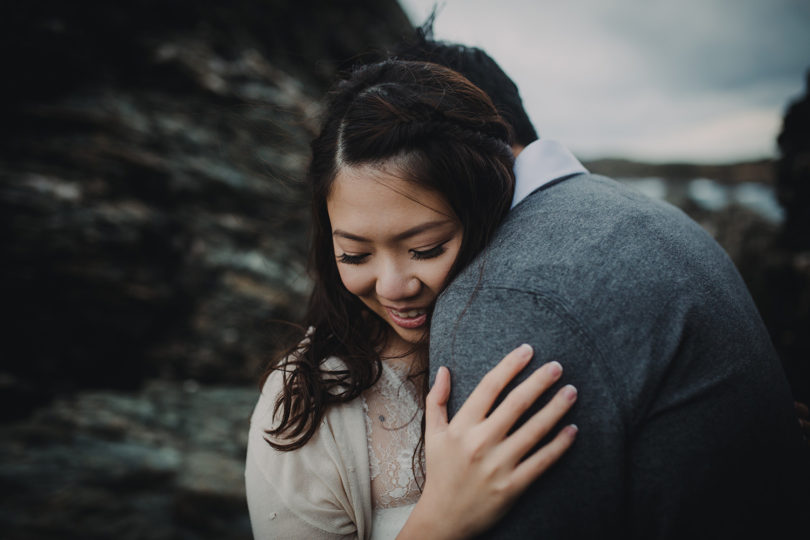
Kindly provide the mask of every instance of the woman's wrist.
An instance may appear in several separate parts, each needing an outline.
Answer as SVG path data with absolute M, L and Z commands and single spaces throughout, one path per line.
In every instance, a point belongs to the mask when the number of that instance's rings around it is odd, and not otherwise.
M 399 534 L 397 535 L 396 540 L 460 540 L 465 537 L 453 526 L 450 519 L 444 519 L 435 512 L 435 505 L 431 505 L 428 499 L 423 496 L 417 503 Z

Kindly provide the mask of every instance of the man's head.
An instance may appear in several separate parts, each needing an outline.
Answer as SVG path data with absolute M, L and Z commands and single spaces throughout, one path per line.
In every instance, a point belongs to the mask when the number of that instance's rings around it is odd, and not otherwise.
M 488 94 L 500 114 L 512 129 L 516 146 L 523 147 L 539 138 L 525 110 L 517 87 L 494 60 L 481 49 L 462 45 L 434 40 L 432 36 L 432 15 L 425 24 L 417 30 L 415 39 L 409 40 L 398 45 L 391 53 L 396 59 L 431 62 L 445 66 L 460 73 Z

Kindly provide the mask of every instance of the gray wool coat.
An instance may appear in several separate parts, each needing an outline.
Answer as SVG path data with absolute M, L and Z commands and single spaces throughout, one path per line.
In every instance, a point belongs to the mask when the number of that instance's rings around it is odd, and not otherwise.
M 432 319 L 430 351 L 432 379 L 440 365 L 448 366 L 453 377 L 449 413 L 457 410 L 486 371 L 524 341 L 534 346 L 535 356 L 521 378 L 549 360 L 558 360 L 565 370 L 558 386 L 570 383 L 579 388 L 579 400 L 563 422 L 577 424 L 581 430 L 571 450 L 530 488 L 486 538 L 634 538 L 775 537 L 806 523 L 808 513 L 806 458 L 788 384 L 765 328 L 742 279 L 723 249 L 698 225 L 673 206 L 650 199 L 604 177 L 584 173 L 540 188 L 511 211 L 489 248 L 441 294 Z M 555 393 L 550 391 L 534 409 Z

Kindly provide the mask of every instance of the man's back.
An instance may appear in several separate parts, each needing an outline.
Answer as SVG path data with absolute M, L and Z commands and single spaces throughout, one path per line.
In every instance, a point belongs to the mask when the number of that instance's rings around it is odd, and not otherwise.
M 489 249 L 446 290 L 435 311 L 431 334 L 431 369 L 446 364 L 454 375 L 450 411 L 455 411 L 486 371 L 510 349 L 526 341 L 535 348 L 534 367 L 555 359 L 564 366 L 563 380 L 581 389 L 571 420 L 580 426 L 580 436 L 568 455 L 536 483 L 494 531 L 494 537 L 603 537 L 674 538 L 748 533 L 763 526 L 789 526 L 791 485 L 799 476 L 799 434 L 786 381 L 753 302 L 730 259 L 700 227 L 671 206 L 650 200 L 606 178 L 583 174 L 549 186 L 529 196 L 511 212 Z

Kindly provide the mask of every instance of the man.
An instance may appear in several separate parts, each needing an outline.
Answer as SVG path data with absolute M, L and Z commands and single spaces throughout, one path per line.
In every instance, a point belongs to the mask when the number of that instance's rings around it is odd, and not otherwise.
M 746 287 L 729 258 L 707 233 L 675 207 L 647 198 L 607 178 L 590 174 L 561 144 L 538 138 L 523 108 L 517 87 L 482 50 L 432 41 L 428 34 L 395 52 L 396 58 L 437 62 L 458 71 L 487 92 L 515 132 L 516 185 L 513 208 L 490 247 L 446 289 L 435 308 L 431 331 L 431 376 L 444 364 L 454 376 L 449 414 L 458 409 L 486 371 L 514 347 L 528 341 L 536 355 L 523 376 L 551 359 L 564 365 L 563 381 L 579 388 L 579 400 L 568 420 L 581 428 L 576 443 L 555 467 L 538 480 L 486 538 L 713 538 L 782 537 L 806 525 L 808 478 L 790 392 L 777 356 Z

